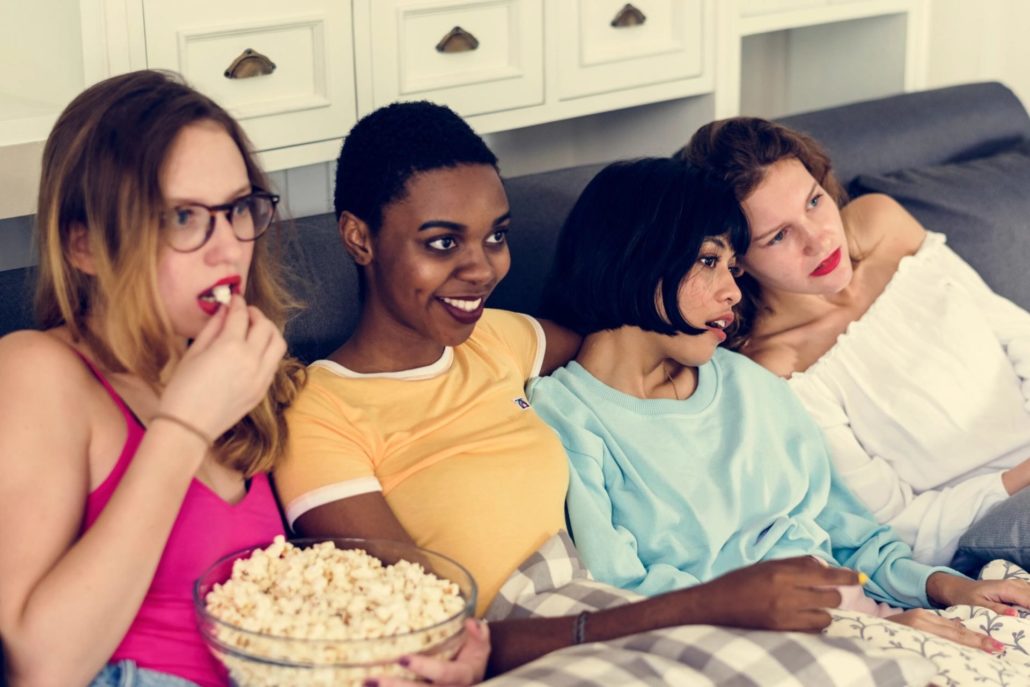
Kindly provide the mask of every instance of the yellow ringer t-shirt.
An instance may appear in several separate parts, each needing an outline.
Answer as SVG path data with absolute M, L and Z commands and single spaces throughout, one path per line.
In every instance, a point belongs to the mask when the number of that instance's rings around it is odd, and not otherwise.
M 556 435 L 532 410 L 524 395 L 525 380 L 539 373 L 545 343 L 542 329 L 534 319 L 517 313 L 486 309 L 467 342 L 445 350 L 440 360 L 428 366 L 402 372 L 362 374 L 325 359 L 311 363 L 307 385 L 287 414 L 290 438 L 286 461 L 275 472 L 275 483 L 290 523 L 309 510 L 351 496 L 381 490 L 396 517 L 418 545 L 451 556 L 471 571 L 478 585 L 477 615 L 483 613 L 509 575 L 550 536 L 564 527 L 564 502 L 568 479 L 567 457 Z

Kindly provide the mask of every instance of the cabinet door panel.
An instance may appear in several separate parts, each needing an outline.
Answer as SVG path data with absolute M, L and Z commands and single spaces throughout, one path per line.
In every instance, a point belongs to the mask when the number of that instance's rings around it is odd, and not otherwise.
M 427 99 L 449 105 L 464 117 L 543 103 L 543 36 L 541 0 L 377 0 L 371 6 L 371 22 L 374 105 L 378 107 L 397 100 Z
M 740 12 L 741 16 L 751 16 L 777 13 L 813 7 L 827 4 L 828 0 L 742 0 L 740 4 Z
M 694 77 L 702 73 L 702 40 L 703 5 L 701 0 L 637 0 L 631 3 L 636 12 L 631 18 L 626 16 L 625 0 L 567 0 L 559 5 L 558 46 L 559 98 L 566 99 Z
M 356 119 L 350 5 L 339 0 L 295 0 L 287 5 L 273 0 L 217 3 L 201 0 L 144 0 L 148 67 L 174 70 L 182 73 L 189 83 L 217 101 L 241 121 L 257 149 L 264 150 L 342 137 Z M 226 70 L 249 49 L 268 59 L 275 66 L 270 73 L 244 78 L 228 78 Z M 251 55 L 252 68 L 261 58 Z

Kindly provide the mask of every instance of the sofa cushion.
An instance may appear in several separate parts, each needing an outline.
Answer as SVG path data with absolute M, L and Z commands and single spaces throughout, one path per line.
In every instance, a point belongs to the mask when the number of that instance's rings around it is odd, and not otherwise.
M 0 336 L 16 330 L 34 327 L 32 309 L 33 294 L 35 281 L 35 271 L 32 267 L 0 271 Z
M 882 175 L 859 175 L 849 191 L 855 196 L 871 192 L 887 193 L 901 203 L 928 229 L 946 234 L 950 246 L 972 265 L 994 290 L 1026 309 L 1030 309 L 1030 279 L 1026 278 L 1030 255 L 1030 140 L 986 157 L 948 164 L 913 168 Z
M 882 174 L 906 168 L 940 164 L 988 156 L 1030 137 L 1030 118 L 1018 97 L 1008 87 L 996 82 L 984 82 L 909 93 L 783 117 L 777 122 L 808 133 L 826 147 L 839 180 L 846 186 L 859 174 Z

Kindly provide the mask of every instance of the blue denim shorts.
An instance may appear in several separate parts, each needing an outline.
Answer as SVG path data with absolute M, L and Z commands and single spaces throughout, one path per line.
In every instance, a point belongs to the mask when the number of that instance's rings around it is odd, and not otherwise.
M 88 687 L 198 687 L 195 683 L 177 676 L 141 668 L 132 660 L 124 660 L 117 663 L 108 664 L 97 675 Z

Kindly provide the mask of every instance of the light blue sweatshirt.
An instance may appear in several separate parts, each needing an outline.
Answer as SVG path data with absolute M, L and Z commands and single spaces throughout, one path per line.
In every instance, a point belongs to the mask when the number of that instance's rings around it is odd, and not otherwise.
M 865 590 L 871 597 L 898 607 L 930 607 L 925 591 L 927 576 L 936 571 L 955 572 L 914 562 L 909 549 L 888 526 L 880 524 L 837 477 L 820 431 L 785 382 L 739 354 L 718 348 L 712 360 L 700 368 L 697 390 L 686 400 L 643 400 L 608 387 L 575 362 L 531 383 L 528 394 L 537 413 L 556 430 L 569 456 L 571 470 L 567 506 L 572 536 L 587 566 L 597 579 L 649 596 L 706 581 L 758 561 L 814 554 L 831 563 L 867 573 L 871 579 Z

